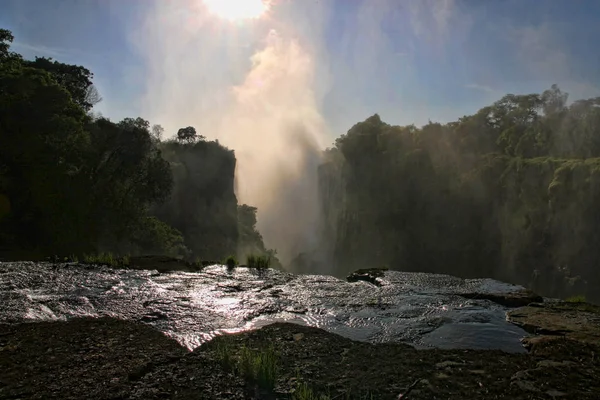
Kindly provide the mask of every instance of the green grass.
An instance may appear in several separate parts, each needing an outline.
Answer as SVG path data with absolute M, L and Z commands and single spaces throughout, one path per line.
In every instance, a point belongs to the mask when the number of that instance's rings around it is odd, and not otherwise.
M 352 394 L 348 392 L 338 396 L 332 397 L 328 394 L 319 394 L 315 393 L 307 383 L 303 382 L 299 382 L 296 386 L 295 390 L 291 397 L 291 400 L 348 400 L 352 398 L 356 398 L 356 396 L 352 396 Z M 375 396 L 368 391 L 364 394 L 359 394 L 358 397 L 361 400 L 374 400 Z
M 215 348 L 216 357 L 221 365 L 225 368 L 234 372 L 248 381 L 255 383 L 260 387 L 271 391 L 275 386 L 278 368 L 278 355 L 273 346 L 255 350 L 244 347 L 236 354 L 235 348 L 230 345 L 225 338 L 218 338 Z
M 235 365 L 234 361 L 231 357 L 231 350 L 227 344 L 223 340 L 219 340 L 216 346 L 216 352 L 217 358 L 223 367 L 230 370 L 235 369 L 234 365 Z
M 197 257 L 193 263 L 192 264 L 192 265 L 196 271 L 200 271 L 202 270 L 204 266 L 203 267 L 203 262 L 201 258 L 199 257 Z
M 280 357 L 275 348 L 271 345 L 257 349 L 252 349 L 245 346 L 238 348 L 235 343 L 230 342 L 225 335 L 214 340 L 214 353 L 217 360 L 224 368 L 245 379 L 246 381 L 256 385 L 261 388 L 271 392 L 274 390 L 278 377 L 280 373 L 279 358 Z M 346 400 L 358 397 L 352 396 L 350 392 L 345 393 L 340 396 L 332 397 L 328 394 L 319 394 L 312 389 L 308 383 L 304 382 L 300 376 L 300 371 L 296 370 L 296 388 L 290 398 L 292 400 Z M 370 391 L 366 391 L 364 395 L 359 395 L 359 400 L 374 400 L 374 396 Z
M 223 264 L 227 266 L 229 268 L 235 268 L 238 264 L 237 258 L 233 255 L 229 255 L 224 261 L 223 259 Z
M 317 394 L 305 383 L 303 382 L 298 384 L 292 396 L 292 400 L 331 400 L 331 397 L 329 395 Z
M 120 267 L 129 266 L 130 262 L 129 256 L 124 256 L 120 257 L 116 256 L 111 253 L 101 253 L 97 254 L 87 254 L 83 256 L 83 262 L 89 264 L 96 264 L 107 265 L 115 267 Z
M 275 387 L 277 372 L 277 367 L 278 357 L 273 347 L 271 346 L 257 351 L 244 347 L 241 350 L 238 366 L 238 372 L 247 379 L 256 382 L 260 387 L 271 390 Z
M 267 269 L 270 267 L 271 263 L 271 259 L 269 256 L 263 255 L 255 255 L 251 254 L 247 256 L 247 265 L 249 268 L 262 269 Z
M 583 295 L 575 295 L 577 296 L 572 296 L 567 298 L 565 301 L 571 303 L 585 303 L 586 301 L 586 297 Z

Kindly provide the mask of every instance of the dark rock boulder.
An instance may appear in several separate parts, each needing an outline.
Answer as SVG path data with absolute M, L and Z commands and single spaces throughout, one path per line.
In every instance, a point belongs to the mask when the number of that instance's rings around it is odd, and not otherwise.
M 383 277 L 387 269 L 383 268 L 371 268 L 369 269 L 360 269 L 350 274 L 346 278 L 348 282 L 353 282 L 364 281 L 372 284 L 377 286 L 381 286 L 381 282 L 377 279 Z

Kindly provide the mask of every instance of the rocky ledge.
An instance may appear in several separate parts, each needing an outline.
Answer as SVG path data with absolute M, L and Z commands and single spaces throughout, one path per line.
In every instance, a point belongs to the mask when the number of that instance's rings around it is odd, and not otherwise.
M 489 350 L 417 350 L 406 344 L 371 344 L 354 341 L 316 328 L 278 323 L 252 331 L 218 337 L 189 353 L 176 342 L 146 324 L 107 318 L 84 318 L 61 322 L 24 323 L 15 325 L 0 324 L 0 399 L 317 399 L 559 399 L 597 399 L 600 393 L 600 373 L 598 308 L 587 304 L 535 305 L 515 310 L 508 315 L 511 320 L 554 339 L 537 341 L 527 354 L 513 354 Z

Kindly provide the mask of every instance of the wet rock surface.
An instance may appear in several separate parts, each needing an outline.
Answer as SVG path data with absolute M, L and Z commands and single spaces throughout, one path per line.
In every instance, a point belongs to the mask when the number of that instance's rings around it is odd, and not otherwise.
M 183 271 L 192 272 L 199 269 L 191 263 L 173 257 L 152 255 L 150 256 L 137 256 L 129 258 L 128 268 L 145 270 L 150 269 L 156 270 L 161 273 L 164 273 L 176 271 Z
M 286 323 L 276 323 L 257 330 L 220 336 L 190 352 L 147 324 L 104 318 L 84 318 L 61 322 L 41 322 L 12 325 L 0 324 L 0 399 L 290 399 L 302 382 L 315 394 L 346 399 L 396 399 L 410 388 L 408 399 L 597 399 L 600 392 L 600 363 L 597 345 L 563 338 L 541 343 L 529 354 L 513 354 L 495 350 L 417 350 L 411 346 L 399 343 L 373 344 L 355 341 L 315 328 Z M 223 364 L 221 349 L 225 348 L 230 359 L 236 360 L 245 347 L 259 352 L 271 345 L 277 353 L 275 386 L 267 393 Z
M 113 269 L 103 266 L 68 263 L 0 263 L 0 323 L 17 323 L 25 321 L 66 320 L 76 317 L 115 317 L 126 320 L 147 322 L 189 349 L 193 349 L 218 335 L 258 328 L 274 322 L 289 322 L 316 327 L 355 340 L 373 343 L 405 342 L 418 347 L 496 349 L 512 352 L 525 352 L 521 340 L 528 332 L 506 321 L 506 313 L 510 308 L 486 299 L 490 296 L 518 297 L 526 289 L 489 279 L 466 280 L 450 276 L 377 270 L 377 286 L 364 281 L 348 282 L 330 276 L 293 274 L 274 270 L 259 271 L 246 268 L 229 269 L 218 265 L 208 266 L 197 272 L 164 270 L 174 260 L 143 258 L 133 263 L 146 269 Z M 479 293 L 479 297 L 465 299 L 464 294 Z
M 582 302 L 549 302 L 544 304 L 535 303 L 515 310 L 509 311 L 507 315 L 508 320 L 533 334 L 546 336 L 546 338 L 530 338 L 525 341 L 532 345 L 541 340 L 550 340 L 554 337 L 563 337 L 589 343 L 600 343 L 600 307 L 595 305 Z
M 360 269 L 354 272 L 347 276 L 346 280 L 349 282 L 354 282 L 363 281 L 368 282 L 377 286 L 382 286 L 378 278 L 383 278 L 387 269 L 378 269 L 374 268 L 372 269 Z
M 521 307 L 529 305 L 530 303 L 543 302 L 543 298 L 540 296 L 528 290 L 521 290 L 508 293 L 462 293 L 461 296 L 470 299 L 477 299 L 488 300 L 506 307 Z

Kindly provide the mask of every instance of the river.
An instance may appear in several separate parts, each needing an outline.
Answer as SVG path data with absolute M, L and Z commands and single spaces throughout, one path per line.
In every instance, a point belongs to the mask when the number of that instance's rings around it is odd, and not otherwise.
M 49 263 L 13 262 L 0 264 L 0 323 L 17 323 L 25 321 L 58 320 L 84 316 L 109 316 L 149 323 L 191 350 L 219 334 L 256 328 L 277 321 L 285 321 L 317 327 L 360 341 L 375 342 L 402 341 L 420 348 L 454 348 L 499 349 L 509 352 L 525 352 L 519 340 L 527 334 L 522 329 L 507 322 L 505 315 L 507 308 L 489 301 L 461 298 L 460 293 L 504 293 L 524 288 L 488 279 L 464 279 L 443 275 L 387 271 L 378 286 L 365 282 L 350 283 L 330 276 L 312 275 L 298 275 L 276 270 L 259 271 L 242 268 L 231 270 L 219 265 L 210 266 L 197 273 L 176 272 L 163 274 L 153 271 L 116 269 L 72 263 L 53 264 Z

